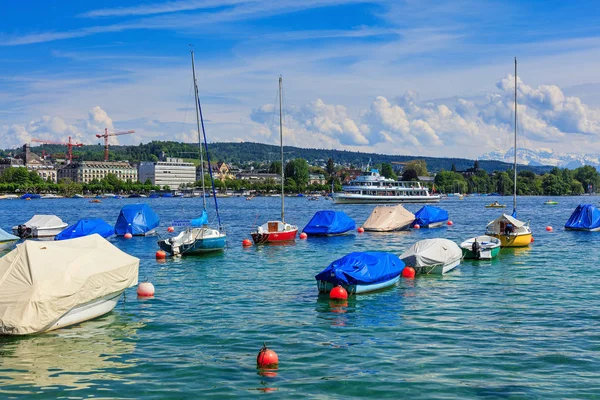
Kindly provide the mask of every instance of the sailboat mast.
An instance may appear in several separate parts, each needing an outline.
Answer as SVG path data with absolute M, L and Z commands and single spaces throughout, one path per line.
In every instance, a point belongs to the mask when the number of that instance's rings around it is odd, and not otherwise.
M 195 101 L 195 105 L 197 125 L 198 139 L 198 143 L 200 158 L 201 177 L 202 187 L 202 194 L 203 206 L 206 210 L 205 184 L 205 180 L 203 164 L 202 139 L 200 128 L 199 103 L 199 99 L 197 83 L 195 72 L 194 56 L 194 52 L 195 51 L 191 50 L 191 55 L 193 75 L 194 87 Z
M 517 184 L 517 59 L 515 56 L 514 60 L 515 66 L 515 92 L 514 96 L 515 110 L 514 117 L 515 115 L 514 130 L 514 181 L 513 204 L 513 212 L 516 211 L 516 206 Z
M 282 78 L 280 75 L 279 80 L 279 105 L 280 111 L 279 109 L 280 119 L 280 138 L 281 172 L 281 219 L 283 224 L 285 222 L 284 217 L 284 164 L 283 141 L 283 128 L 282 105 Z

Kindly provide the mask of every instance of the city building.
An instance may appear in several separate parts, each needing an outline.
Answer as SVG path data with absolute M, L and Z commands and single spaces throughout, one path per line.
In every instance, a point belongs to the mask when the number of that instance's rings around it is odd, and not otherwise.
M 241 172 L 235 177 L 240 180 L 244 180 L 252 182 L 265 182 L 268 180 L 272 180 L 277 183 L 281 183 L 281 174 L 255 172 L 251 171 L 252 172 Z
M 327 183 L 327 180 L 326 180 L 324 175 L 322 174 L 309 174 L 309 179 L 308 183 L 311 184 L 317 184 L 322 185 Z
M 36 154 L 31 152 L 29 144 L 25 144 L 23 147 L 23 152 L 14 157 L 8 157 L 0 160 L 0 175 L 6 168 L 17 167 L 25 167 L 30 171 L 34 171 L 44 180 L 49 180 L 55 183 L 57 182 L 57 171 L 53 164 L 43 159 Z
M 235 170 L 228 165 L 224 162 L 211 162 L 211 169 L 213 174 L 213 178 L 219 180 L 223 181 L 227 179 L 232 180 L 236 179 Z M 196 179 L 197 181 L 201 180 L 201 170 L 200 166 L 196 166 Z M 208 169 L 208 165 L 205 161 L 204 168 L 204 173 L 207 174 L 209 173 Z
M 73 162 L 58 170 L 58 179 L 69 179 L 77 183 L 89 183 L 93 180 L 101 180 L 109 174 L 113 174 L 119 179 L 123 181 L 129 181 L 136 182 L 138 179 L 138 170 L 128 162 L 117 161 L 113 162 L 107 161 L 80 161 Z
M 139 165 L 139 181 L 143 183 L 149 179 L 153 185 L 162 187 L 167 186 L 172 189 L 178 189 L 183 184 L 193 184 L 196 180 L 196 169 L 193 163 L 185 162 L 179 158 L 171 158 L 167 157 L 163 160 L 155 162 L 141 162 Z

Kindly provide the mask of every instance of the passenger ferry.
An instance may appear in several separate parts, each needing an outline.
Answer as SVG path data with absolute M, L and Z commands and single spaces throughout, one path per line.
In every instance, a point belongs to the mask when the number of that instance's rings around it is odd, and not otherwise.
M 427 187 L 422 186 L 420 182 L 412 181 L 398 181 L 383 177 L 379 173 L 377 169 L 371 169 L 370 171 L 364 172 L 349 184 L 343 186 L 343 192 L 333 194 L 334 203 L 348 204 L 367 203 L 436 203 L 440 201 L 440 195 L 430 194 Z

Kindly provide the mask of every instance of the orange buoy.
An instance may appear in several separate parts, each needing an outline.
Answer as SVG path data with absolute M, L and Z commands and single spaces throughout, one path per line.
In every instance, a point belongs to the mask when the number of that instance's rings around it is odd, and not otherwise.
M 330 292 L 330 299 L 335 300 L 347 300 L 348 296 L 347 290 L 340 285 L 335 286 Z
M 138 285 L 137 290 L 137 295 L 140 297 L 153 297 L 155 292 L 155 289 L 152 283 L 148 282 L 143 282 Z
M 155 257 L 158 259 L 165 259 L 166 257 L 166 252 L 162 250 L 158 250 L 157 252 L 156 250 Z
M 531 240 L 530 242 L 533 243 L 534 242 L 534 238 L 532 235 Z
M 263 343 L 263 346 L 259 352 L 257 356 L 257 368 L 277 368 L 278 364 L 278 356 L 275 351 L 267 348 L 266 343 Z
M 402 271 L 402 277 L 408 279 L 414 279 L 416 273 L 414 268 L 410 266 L 406 266 Z
M 242 242 L 243 247 L 247 247 L 252 246 L 252 241 L 248 239 L 244 239 Z
M 174 227 L 170 226 L 167 228 L 167 230 L 170 234 L 171 233 L 175 231 Z
M 413 227 L 413 228 L 418 230 L 419 228 L 420 230 L 420 225 L 419 224 L 415 224 Z
M 134 236 L 130 233 L 125 233 L 123 237 L 126 239 L 130 239 Z
M 552 226 L 546 226 L 546 231 L 550 232 L 554 231 L 553 230 Z
M 364 231 L 365 231 L 363 227 L 359 227 L 358 229 L 357 227 L 357 232 L 360 233 L 364 233 Z
M 453 221 L 449 220 L 448 219 L 447 224 L 448 226 L 452 226 L 453 225 Z
M 304 232 L 302 232 L 299 236 L 300 239 L 307 239 L 307 234 Z

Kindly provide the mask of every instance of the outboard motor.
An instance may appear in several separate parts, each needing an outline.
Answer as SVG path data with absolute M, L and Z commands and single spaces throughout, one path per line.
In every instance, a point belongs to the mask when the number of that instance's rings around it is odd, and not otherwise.
M 18 225 L 17 229 L 17 233 L 19 237 L 24 238 L 26 234 L 27 229 L 26 225 L 20 224 L 22 225 Z
M 472 245 L 472 251 L 475 255 L 476 260 L 480 259 L 481 255 L 481 246 L 479 242 L 478 243 L 476 239 L 475 240 Z

